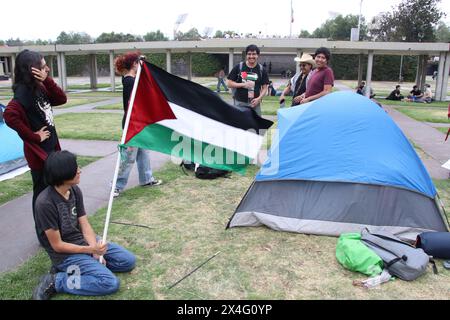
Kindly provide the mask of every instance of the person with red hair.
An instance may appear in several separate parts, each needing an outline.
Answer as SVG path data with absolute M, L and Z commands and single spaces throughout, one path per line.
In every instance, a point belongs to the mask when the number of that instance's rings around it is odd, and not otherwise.
M 121 158 L 121 162 L 114 192 L 114 197 L 118 197 L 124 189 L 128 181 L 129 175 L 135 161 L 137 164 L 140 186 L 155 186 L 159 185 L 163 182 L 154 178 L 151 170 L 149 150 L 133 147 L 127 147 L 125 151 L 125 156 Z M 122 128 L 124 128 L 129 102 L 133 88 L 140 58 L 140 52 L 130 52 L 119 56 L 115 60 L 115 66 L 117 73 L 122 74 L 123 94 L 123 99 L 124 115 L 122 121 Z

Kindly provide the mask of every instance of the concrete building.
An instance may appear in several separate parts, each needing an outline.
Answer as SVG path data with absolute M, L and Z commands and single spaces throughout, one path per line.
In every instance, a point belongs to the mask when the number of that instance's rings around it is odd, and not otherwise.
M 66 55 L 89 55 L 91 89 L 97 87 L 97 65 L 96 54 L 110 54 L 111 89 L 115 90 L 115 82 L 113 62 L 114 55 L 133 50 L 152 53 L 166 53 L 166 70 L 171 72 L 172 66 L 172 53 L 188 53 L 186 64 L 188 80 L 192 77 L 192 57 L 189 53 L 202 52 L 216 54 L 227 54 L 229 68 L 240 61 L 242 52 L 248 44 L 254 43 L 268 56 L 288 55 L 292 57 L 299 56 L 304 52 L 313 52 L 317 48 L 323 46 L 329 48 L 332 54 L 353 54 L 359 56 L 358 77 L 358 83 L 362 80 L 362 62 L 363 56 L 367 56 L 366 84 L 370 86 L 372 77 L 373 59 L 375 55 L 404 55 L 418 56 L 417 78 L 419 87 L 423 87 L 425 83 L 427 57 L 430 55 L 439 56 L 439 62 L 435 96 L 435 100 L 445 100 L 447 92 L 446 87 L 450 70 L 450 49 L 448 43 L 415 43 L 393 42 L 331 41 L 324 39 L 298 38 L 294 39 L 212 39 L 196 41 L 166 41 L 123 43 L 87 44 L 77 45 L 60 45 L 5 47 L 0 47 L 0 57 L 8 57 L 11 66 L 10 70 L 14 69 L 14 60 L 17 53 L 26 48 L 40 52 L 49 59 L 57 58 L 58 71 L 60 84 L 63 89 L 67 90 L 67 77 L 65 59 Z

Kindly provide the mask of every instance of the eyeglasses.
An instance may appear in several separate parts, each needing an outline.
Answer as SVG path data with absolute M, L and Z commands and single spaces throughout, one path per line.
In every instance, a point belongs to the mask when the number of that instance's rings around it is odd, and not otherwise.
M 300 67 L 306 67 L 306 64 L 300 64 Z

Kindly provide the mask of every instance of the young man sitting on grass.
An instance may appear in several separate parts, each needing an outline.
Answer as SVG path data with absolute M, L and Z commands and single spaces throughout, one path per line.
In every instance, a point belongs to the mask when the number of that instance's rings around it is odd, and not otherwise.
M 33 293 L 33 299 L 46 300 L 56 293 L 68 293 L 78 295 L 106 295 L 116 292 L 119 288 L 120 280 L 111 272 L 129 272 L 135 267 L 135 256 L 124 248 L 114 243 L 103 244 L 94 232 L 88 220 L 84 207 L 82 193 L 77 185 L 80 181 L 81 170 L 78 166 L 75 155 L 67 151 L 59 151 L 50 154 L 45 162 L 44 173 L 49 186 L 40 193 L 36 201 L 35 207 L 36 213 L 35 219 L 38 238 L 50 257 L 55 273 L 44 275 Z M 103 256 L 103 263 L 99 262 L 99 256 Z

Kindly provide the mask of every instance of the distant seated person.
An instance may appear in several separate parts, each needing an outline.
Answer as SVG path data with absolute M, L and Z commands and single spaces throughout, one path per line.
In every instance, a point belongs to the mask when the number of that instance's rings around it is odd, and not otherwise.
M 423 93 L 421 91 L 418 87 L 417 85 L 414 85 L 412 90 L 410 91 L 410 95 L 407 96 L 407 101 L 414 102 L 418 101 L 419 100 L 423 97 Z
M 44 170 L 45 178 L 49 186 L 40 193 L 35 204 L 35 216 L 36 228 L 39 242 L 47 252 L 52 263 L 53 272 L 42 277 L 40 282 L 33 292 L 33 300 L 47 300 L 56 293 L 65 293 L 77 295 L 96 296 L 111 294 L 119 289 L 120 281 L 112 272 L 129 272 L 135 267 L 135 255 L 115 243 L 103 243 L 96 235 L 88 220 L 83 201 L 83 196 L 79 186 L 81 170 L 77 163 L 75 155 L 67 151 L 58 151 L 50 154 L 45 162 Z M 103 256 L 102 262 L 98 261 L 100 256 Z
M 273 83 L 272 81 L 269 81 L 269 83 L 267 95 L 272 96 L 276 96 L 277 92 L 278 91 L 274 88 Z
M 405 96 L 401 95 L 400 89 L 400 85 L 396 85 L 395 90 L 392 91 L 386 98 L 386 100 L 400 101 L 405 98 L 403 97 Z
M 366 96 L 367 90 L 370 90 L 370 94 L 369 98 L 371 99 L 375 97 L 376 94 L 374 94 L 373 89 L 370 87 L 366 86 L 366 82 L 365 81 L 361 81 L 360 85 L 357 88 L 357 89 L 356 93 L 360 94 L 364 96 Z
M 429 103 L 433 102 L 432 101 L 432 94 L 431 85 L 429 84 L 425 84 L 425 91 L 423 96 L 420 100 L 420 102 Z

